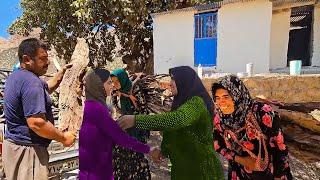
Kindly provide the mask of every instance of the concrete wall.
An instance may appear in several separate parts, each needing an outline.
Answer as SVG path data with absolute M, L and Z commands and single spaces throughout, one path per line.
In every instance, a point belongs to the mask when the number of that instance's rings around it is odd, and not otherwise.
M 161 15 L 154 17 L 154 28 L 153 32 L 154 50 L 154 73 L 157 74 L 164 73 L 168 73 L 168 69 L 172 67 L 183 65 L 194 66 L 194 11 L 189 11 L 187 12 L 182 12 L 170 14 Z
M 270 53 L 270 69 L 281 68 L 283 68 L 287 66 L 287 55 L 289 39 L 290 23 L 290 21 L 291 9 L 288 9 L 284 10 L 274 11 L 272 15 L 271 32 Z
M 312 61 L 312 66 L 320 66 L 320 4 L 319 4 L 315 6 L 314 11 L 314 18 L 313 23 L 314 21 L 313 28 L 313 49 L 312 58 L 311 63 Z
M 245 72 L 245 65 L 250 62 L 254 62 L 254 73 L 262 73 L 269 72 L 270 52 L 271 18 L 272 20 L 272 3 L 266 0 L 255 0 L 257 1 L 233 3 L 223 6 L 218 10 L 218 44 L 217 67 L 225 72 L 230 72 L 234 73 L 239 72 Z
M 287 103 L 293 103 L 316 102 L 320 102 L 320 82 L 320 75 L 303 75 L 299 76 L 279 75 L 273 75 L 275 76 L 269 75 L 271 76 L 258 76 L 250 77 L 242 79 L 249 90 L 252 97 L 256 97 L 258 95 L 262 95 L 269 99 L 273 99 Z M 211 96 L 211 87 L 212 83 L 216 82 L 218 79 L 203 79 L 203 83 L 206 88 Z

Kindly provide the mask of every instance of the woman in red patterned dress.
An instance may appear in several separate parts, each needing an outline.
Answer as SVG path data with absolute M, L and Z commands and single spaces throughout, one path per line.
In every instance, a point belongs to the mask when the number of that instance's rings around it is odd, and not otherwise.
M 248 90 L 240 79 L 233 75 L 222 77 L 219 82 L 212 85 L 212 91 L 215 104 L 215 114 L 213 118 L 214 128 L 214 146 L 215 150 L 224 156 L 229 161 L 229 166 L 228 179 L 233 180 L 255 180 L 292 179 L 288 159 L 288 151 L 284 142 L 283 133 L 279 125 L 279 117 L 277 113 L 273 111 L 269 105 L 254 101 L 251 97 Z

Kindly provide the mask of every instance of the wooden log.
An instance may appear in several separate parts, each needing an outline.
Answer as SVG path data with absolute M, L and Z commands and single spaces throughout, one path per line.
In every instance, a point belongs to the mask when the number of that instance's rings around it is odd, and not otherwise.
M 320 134 L 301 127 L 295 124 L 289 123 L 285 123 L 287 124 L 282 124 L 282 128 L 284 132 L 288 148 L 290 153 L 296 158 L 308 163 L 316 162 L 320 161 Z
M 320 111 L 320 102 L 310 102 L 306 103 L 286 103 L 280 108 L 283 109 L 295 111 L 306 113 L 310 113 L 312 111 L 316 109 L 319 109 Z
M 305 113 L 294 111 L 279 108 L 275 110 L 280 114 L 281 120 L 288 121 L 289 121 L 296 124 L 300 126 L 308 129 L 314 132 L 319 133 L 320 133 L 320 122 L 312 117 L 311 115 Z
M 71 59 L 71 63 L 74 65 L 66 72 L 62 81 L 60 85 L 59 106 L 60 111 L 59 114 L 59 128 L 64 131 L 68 130 L 73 131 L 78 131 L 80 127 L 82 121 L 83 111 L 82 104 L 82 100 L 79 96 L 79 92 L 80 80 L 85 74 L 85 69 L 87 68 L 89 61 L 89 49 L 84 39 L 79 39 Z

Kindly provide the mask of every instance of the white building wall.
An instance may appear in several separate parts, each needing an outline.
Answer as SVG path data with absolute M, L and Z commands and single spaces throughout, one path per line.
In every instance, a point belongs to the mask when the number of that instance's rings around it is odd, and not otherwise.
M 160 15 L 153 17 L 154 23 L 153 35 L 154 49 L 154 74 L 168 73 L 168 69 L 176 66 L 187 65 L 193 67 L 194 65 L 194 11 L 188 11 L 186 12 L 181 12 L 169 14 Z
M 290 21 L 291 9 L 287 9 L 285 10 L 281 10 L 277 11 L 272 14 L 271 33 L 270 54 L 270 69 L 283 68 L 287 66 L 287 55 L 289 39 L 290 23 Z
M 313 49 L 312 58 L 311 62 L 312 66 L 320 66 L 320 4 L 317 4 L 314 9 L 313 32 Z
M 218 43 L 217 66 L 220 69 L 225 72 L 237 73 L 238 72 L 245 72 L 246 64 L 252 62 L 254 69 L 254 73 L 262 73 L 269 72 L 270 52 L 271 19 L 272 17 L 272 3 L 267 0 L 259 0 L 255 1 L 234 3 L 222 6 L 218 11 Z

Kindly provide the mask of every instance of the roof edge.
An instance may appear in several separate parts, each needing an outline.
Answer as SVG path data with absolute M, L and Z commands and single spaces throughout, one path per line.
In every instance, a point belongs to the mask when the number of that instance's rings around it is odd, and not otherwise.
M 157 13 L 153 13 L 151 14 L 152 18 L 153 18 L 160 15 L 170 14 L 182 12 L 195 11 L 204 11 L 213 9 L 217 9 L 224 5 L 241 2 L 245 2 L 254 1 L 256 0 L 222 0 L 224 1 L 210 3 L 202 5 L 195 6 L 191 7 L 173 10 L 169 11 L 165 11 Z M 317 4 L 320 0 L 271 0 L 269 1 L 273 3 L 273 7 L 284 6 L 282 5 L 291 4 L 304 3 L 308 2 L 312 3 Z

